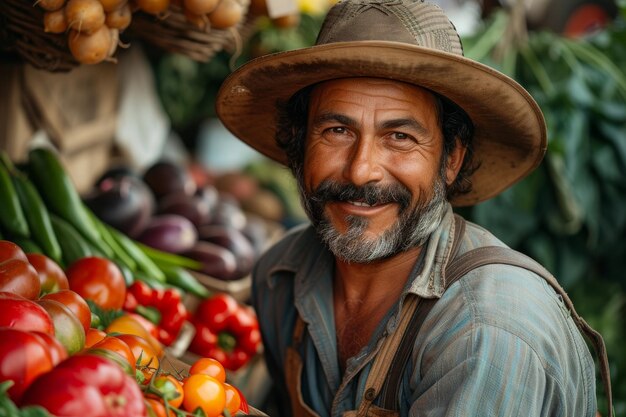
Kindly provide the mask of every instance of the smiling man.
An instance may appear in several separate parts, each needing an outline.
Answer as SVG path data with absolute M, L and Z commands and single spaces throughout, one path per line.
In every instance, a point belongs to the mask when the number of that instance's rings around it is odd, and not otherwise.
M 223 122 L 235 135 L 264 154 L 289 166 L 299 183 L 302 201 L 312 223 L 294 229 L 263 256 L 254 270 L 253 297 L 263 336 L 266 360 L 283 414 L 298 416 L 595 416 L 595 366 L 581 333 L 587 333 L 600 349 L 601 369 L 610 399 L 607 364 L 601 337 L 581 320 L 555 279 L 536 262 L 508 248 L 492 234 L 454 214 L 451 206 L 473 205 L 494 196 L 528 174 L 540 163 L 546 148 L 546 132 L 542 113 L 528 93 L 510 78 L 463 56 L 456 30 L 437 6 L 416 0 L 359 0 L 340 2 L 330 10 L 314 47 L 259 58 L 241 67 L 226 80 L 218 97 L 217 110 Z

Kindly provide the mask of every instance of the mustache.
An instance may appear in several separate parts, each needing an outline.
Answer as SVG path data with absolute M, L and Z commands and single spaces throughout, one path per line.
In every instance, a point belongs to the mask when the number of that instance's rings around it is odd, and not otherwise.
M 323 204 L 332 201 L 362 201 L 369 205 L 395 203 L 399 205 L 401 212 L 409 207 L 412 195 L 410 190 L 402 184 L 397 183 L 386 185 L 381 185 L 367 184 L 360 187 L 350 183 L 342 183 L 331 180 L 324 180 L 311 194 L 309 197 L 314 203 Z

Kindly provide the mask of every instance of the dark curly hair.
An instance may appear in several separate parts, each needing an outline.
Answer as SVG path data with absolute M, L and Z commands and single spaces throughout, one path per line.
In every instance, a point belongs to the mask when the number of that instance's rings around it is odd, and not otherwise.
M 462 166 L 454 182 L 447 189 L 447 198 L 450 199 L 455 196 L 465 194 L 471 191 L 471 176 L 479 166 L 478 162 L 474 161 L 473 146 L 474 127 L 472 121 L 464 110 L 446 97 L 431 91 L 436 100 L 439 124 L 443 134 L 444 142 L 442 160 L 445 160 L 454 148 L 457 137 L 466 150 Z M 289 168 L 297 179 L 302 180 L 305 144 L 310 95 L 315 85 L 311 85 L 297 92 L 287 102 L 277 103 L 278 115 L 276 133 L 276 141 L 279 146 L 286 154 Z

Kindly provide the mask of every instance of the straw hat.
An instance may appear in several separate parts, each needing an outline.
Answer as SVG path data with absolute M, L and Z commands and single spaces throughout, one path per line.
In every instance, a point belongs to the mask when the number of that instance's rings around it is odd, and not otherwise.
M 219 91 L 216 104 L 217 114 L 227 128 L 237 137 L 268 157 L 285 164 L 287 158 L 275 141 L 276 103 L 285 102 L 300 89 L 326 80 L 355 77 L 376 77 L 406 82 L 428 88 L 450 99 L 465 110 L 474 123 L 475 131 L 474 139 L 475 157 L 481 167 L 471 176 L 472 192 L 454 198 L 451 203 L 456 206 L 472 205 L 492 197 L 524 177 L 540 164 L 546 149 L 546 128 L 541 110 L 526 90 L 509 77 L 489 67 L 464 57 L 459 37 L 453 25 L 438 6 L 421 1 L 399 0 L 352 0 L 339 2 L 330 9 L 322 27 L 315 46 L 263 56 L 246 63 L 227 78 Z

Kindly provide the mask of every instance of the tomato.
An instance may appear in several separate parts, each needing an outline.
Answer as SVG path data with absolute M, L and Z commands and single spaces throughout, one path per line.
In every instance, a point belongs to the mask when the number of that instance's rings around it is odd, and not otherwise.
M 115 263 L 106 258 L 96 257 L 86 257 L 78 260 L 69 266 L 66 272 L 70 287 L 74 291 L 81 295 L 83 298 L 92 300 L 99 306 L 105 309 L 121 309 L 124 303 L 126 291 L 126 286 L 122 273 Z
M 108 333 L 112 333 L 133 334 L 139 336 L 149 342 L 157 356 L 161 357 L 163 353 L 163 348 L 156 338 L 152 336 L 140 322 L 132 316 L 125 314 L 113 320 L 105 330 Z
M 152 398 L 146 398 L 145 400 L 148 406 L 154 413 L 154 417 L 167 417 L 166 409 L 162 401 L 158 399 Z M 171 409 L 169 412 L 169 417 L 176 417 L 176 415 Z
M 47 333 L 41 332 L 29 332 L 39 338 L 40 338 L 40 343 L 47 347 L 50 354 L 53 366 L 55 366 L 59 363 L 67 358 L 68 356 L 67 350 L 65 348 L 56 337 Z
M 135 357 L 137 367 L 142 367 L 159 368 L 159 358 L 152 346 L 147 340 L 139 336 L 132 334 L 116 334 L 115 337 L 126 343 Z
M 53 260 L 42 254 L 30 253 L 25 256 L 37 272 L 40 283 L 40 293 L 43 294 L 52 293 L 61 290 L 65 290 L 69 289 L 69 285 L 67 277 L 62 268 Z
M 0 327 L 11 327 L 17 329 L 28 331 L 40 331 L 45 333 L 54 334 L 54 327 L 52 319 L 43 307 L 32 301 L 12 293 L 0 292 Z
M 0 262 L 3 262 L 7 260 L 14 259 L 18 259 L 23 261 L 28 262 L 26 255 L 22 249 L 16 244 L 10 241 L 4 240 L 0 240 Z
M 154 379 L 153 384 L 163 395 L 163 399 L 168 401 L 169 405 L 177 408 L 183 403 L 184 395 L 183 384 L 172 375 L 159 375 Z
M 54 415 L 68 417 L 138 417 L 146 415 L 146 408 L 141 390 L 134 380 L 128 375 L 115 363 L 107 359 L 92 354 L 80 354 L 71 357 L 62 362 L 49 372 L 39 377 L 25 392 L 22 401 L 22 405 L 41 405 Z
M 54 335 L 67 350 L 68 354 L 72 355 L 83 349 L 85 342 L 85 332 L 82 325 L 78 319 L 69 308 L 57 301 L 49 299 L 41 299 L 36 302 L 45 309 L 51 317 L 54 324 Z
M 90 328 L 91 320 L 91 311 L 85 299 L 75 292 L 71 290 L 60 290 L 56 292 L 44 295 L 41 299 L 51 299 L 59 302 L 66 306 L 77 317 L 86 334 Z
M 216 358 L 201 358 L 193 363 L 189 370 L 189 375 L 198 374 L 203 374 L 211 376 L 224 383 L 226 379 L 226 373 L 224 367 Z
M 203 410 L 207 417 L 216 417 L 221 415 L 226 403 L 226 396 L 224 387 L 222 383 L 216 379 L 210 376 L 201 374 L 195 374 L 188 377 L 183 386 L 184 395 L 183 402 L 183 406 L 185 410 L 192 412 L 199 407 Z
M 39 295 L 41 285 L 37 272 L 33 266 L 26 261 L 18 259 L 9 259 L 0 263 L 0 291 L 15 293 L 28 299 L 36 299 Z
M 87 332 L 86 333 L 85 348 L 89 348 L 103 339 L 107 336 L 106 332 L 103 331 L 95 328 L 89 328 Z
M 19 402 L 25 390 L 38 376 L 51 370 L 54 365 L 52 357 L 47 347 L 38 336 L 29 332 L 12 328 L 0 328 L 0 381 L 11 380 L 15 383 L 8 391 L 9 396 L 14 402 Z
M 232 417 L 237 412 L 240 408 L 242 403 L 240 393 L 235 387 L 227 383 L 224 383 L 225 394 L 226 396 L 226 401 L 225 408 L 227 408 Z
M 131 375 L 135 375 L 136 364 L 136 358 L 133 353 L 133 352 L 128 344 L 122 340 L 116 337 L 112 336 L 107 336 L 92 346 L 89 351 L 93 353 L 94 350 L 107 350 L 115 353 L 122 357 L 130 366 L 131 370 Z

